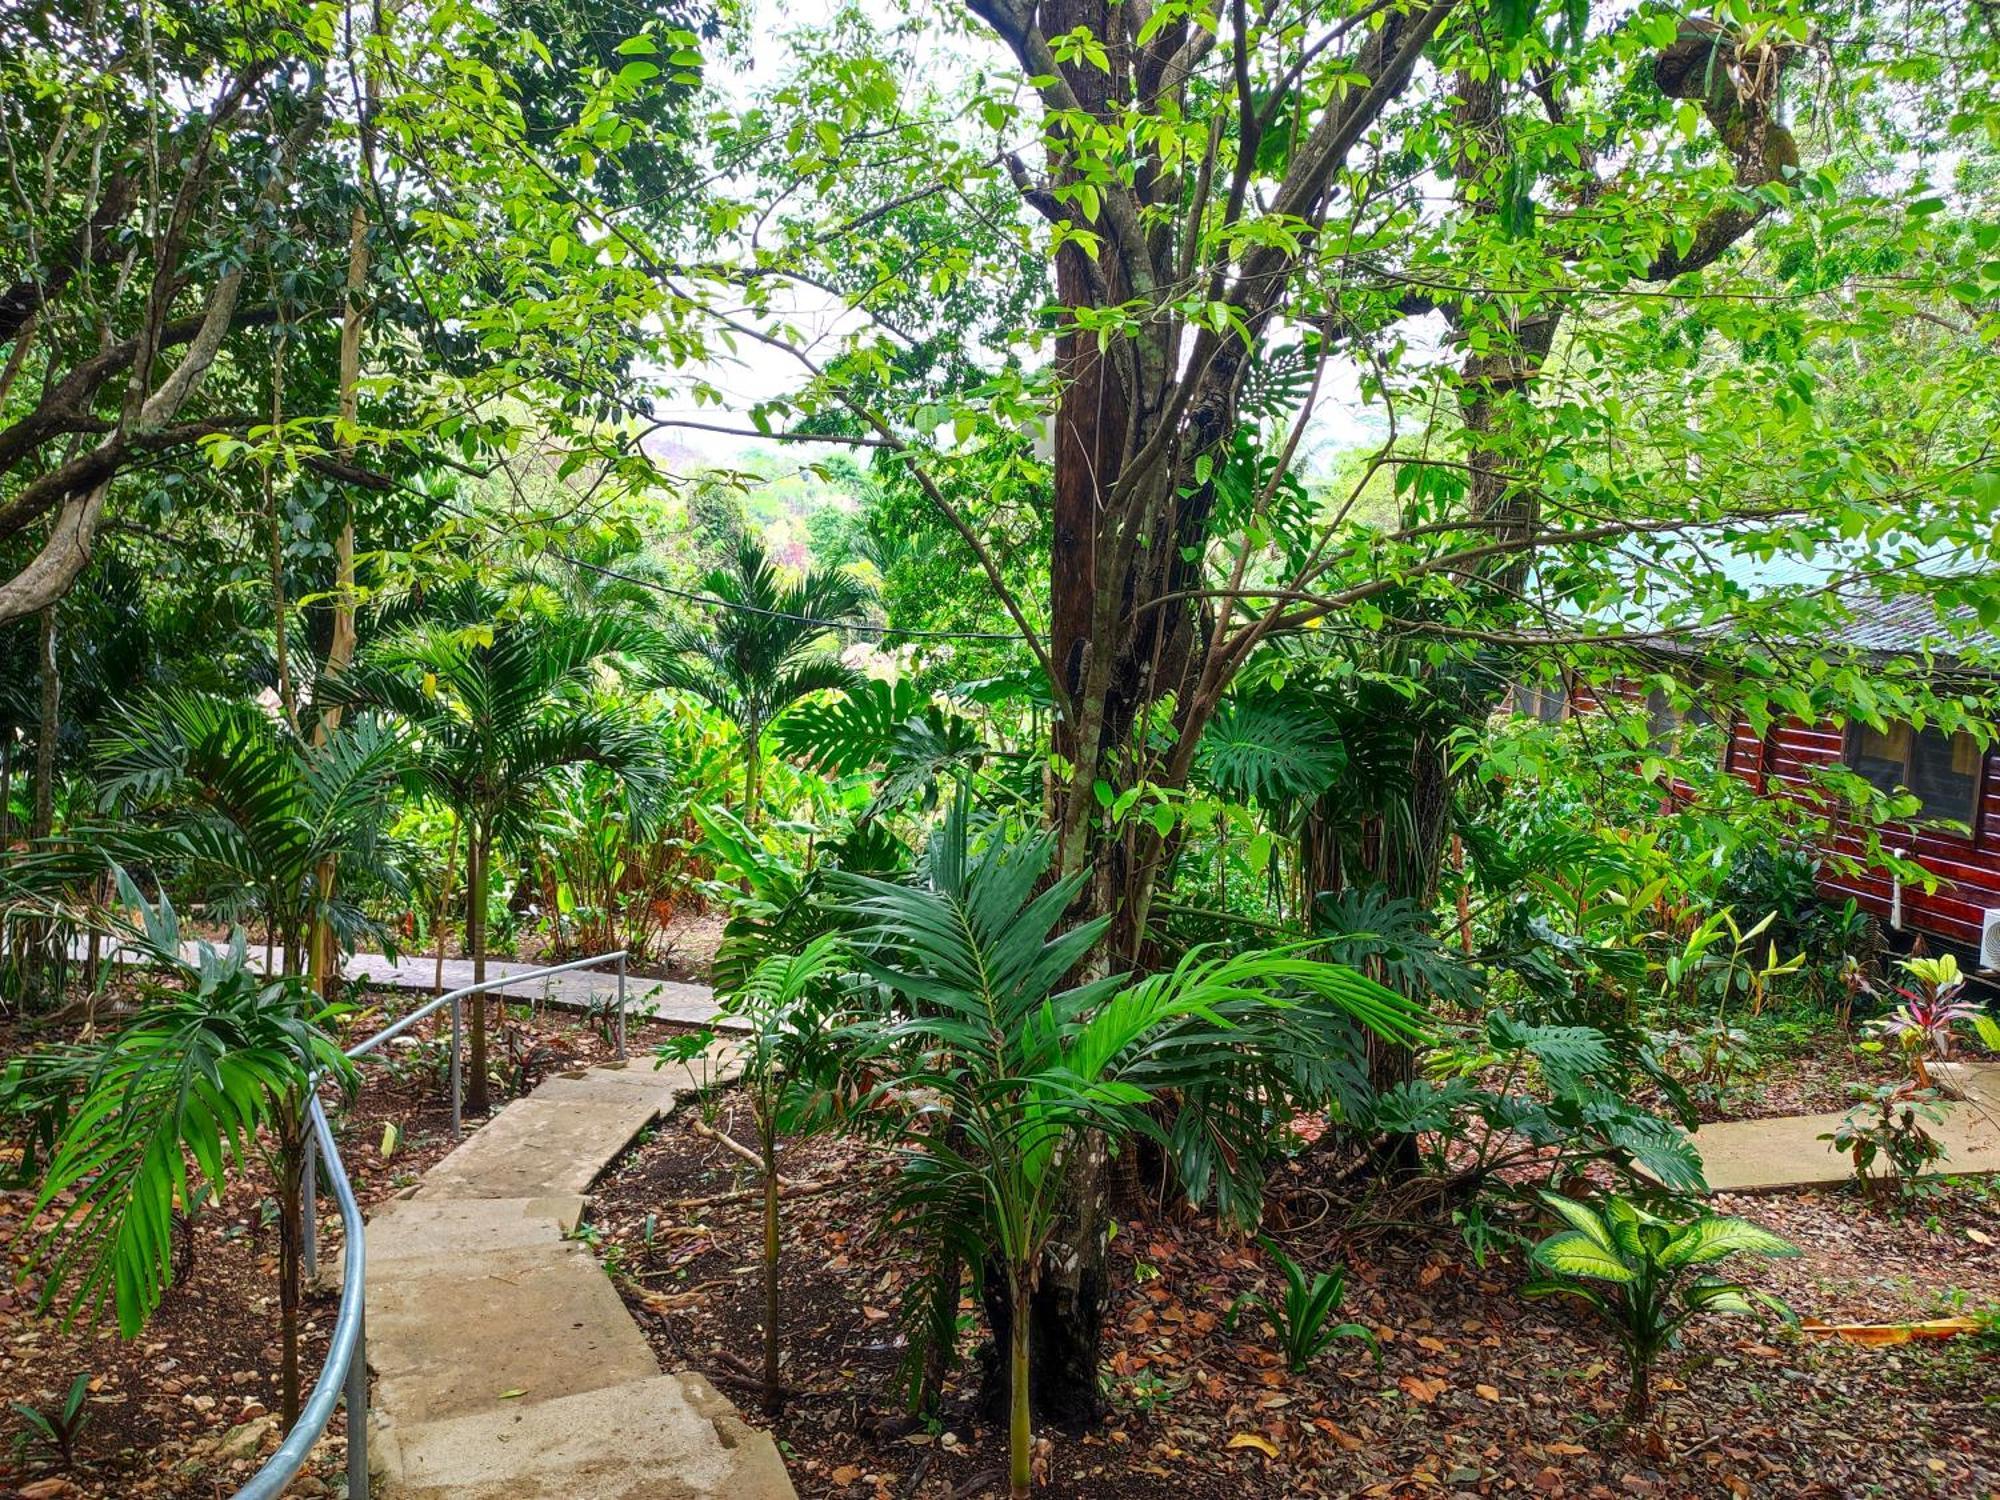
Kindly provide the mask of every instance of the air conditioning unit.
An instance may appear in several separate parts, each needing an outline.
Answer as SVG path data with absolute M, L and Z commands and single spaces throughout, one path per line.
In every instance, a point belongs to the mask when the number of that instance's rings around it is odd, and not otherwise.
M 1980 967 L 1987 971 L 2000 971 L 2000 908 L 1989 908 L 1984 911 L 1982 917 L 1982 931 L 1980 947 Z

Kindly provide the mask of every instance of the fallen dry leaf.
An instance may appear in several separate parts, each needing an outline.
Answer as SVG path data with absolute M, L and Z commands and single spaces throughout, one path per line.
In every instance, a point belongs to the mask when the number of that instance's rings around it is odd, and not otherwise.
M 1426 1379 L 1415 1376 L 1403 1376 L 1398 1383 L 1400 1388 L 1414 1400 L 1425 1405 L 1432 1404 L 1440 1393 L 1446 1388 L 1446 1382 L 1441 1379 Z
M 1836 1337 L 1846 1342 L 1869 1347 L 1885 1346 L 1905 1343 L 1918 1339 L 1947 1339 L 1978 1332 L 1979 1326 L 1972 1318 L 1958 1317 L 1899 1324 L 1825 1324 L 1807 1320 L 1801 1324 L 1801 1333 Z
M 1252 1432 L 1240 1432 L 1233 1435 L 1228 1441 L 1227 1448 L 1232 1449 L 1253 1448 L 1274 1459 L 1279 1456 L 1279 1450 L 1269 1439 L 1258 1433 Z

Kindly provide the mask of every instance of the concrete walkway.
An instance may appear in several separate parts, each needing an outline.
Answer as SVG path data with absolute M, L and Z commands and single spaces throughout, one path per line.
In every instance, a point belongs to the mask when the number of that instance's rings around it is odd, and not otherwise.
M 676 981 L 627 976 L 628 1015 L 691 1025 L 716 1024 L 719 1014 L 709 987 Z M 506 985 L 493 993 L 581 1010 L 617 994 L 615 964 L 603 972 L 579 971 Z M 436 959 L 421 955 L 405 955 L 393 960 L 382 954 L 354 954 L 342 965 L 345 978 L 381 987 L 431 991 L 437 976 Z M 472 961 L 447 958 L 443 965 L 443 981 L 446 991 L 474 984 Z M 540 965 L 489 958 L 485 967 L 488 980 L 529 972 Z M 257 973 L 265 972 L 265 949 L 255 944 L 248 949 L 248 960 Z M 84 940 L 76 940 L 72 954 L 80 963 L 85 957 Z M 184 943 L 183 952 L 193 961 L 198 944 Z
M 1702 1127 L 1693 1137 L 1711 1192 L 1764 1191 L 1800 1187 L 1836 1186 L 1852 1180 L 1852 1161 L 1818 1137 L 1836 1130 L 1846 1113 L 1718 1123 Z M 2000 1064 L 1938 1064 L 1939 1081 L 1963 1096 L 1947 1105 L 1943 1123 L 1926 1126 L 1946 1150 L 1934 1171 L 1940 1175 L 2000 1174 Z
M 383 1500 L 796 1500 L 771 1436 L 748 1426 L 699 1373 L 662 1374 L 648 1343 L 588 1248 L 566 1237 L 582 1218 L 587 1190 L 608 1162 L 679 1098 L 730 1075 L 727 1054 L 712 1054 L 705 1068 L 602 1067 L 556 1077 L 504 1109 L 400 1198 L 378 1211 L 368 1225 L 367 1338 L 374 1384 L 372 1456 Z

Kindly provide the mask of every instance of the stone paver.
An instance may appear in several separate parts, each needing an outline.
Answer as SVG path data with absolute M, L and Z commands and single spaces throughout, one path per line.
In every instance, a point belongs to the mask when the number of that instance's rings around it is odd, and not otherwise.
M 1693 1139 L 1712 1192 L 1763 1191 L 1795 1187 L 1830 1186 L 1846 1183 L 1852 1176 L 1851 1160 L 1817 1137 L 1834 1130 L 1845 1116 L 1843 1111 L 1828 1114 L 1726 1122 L 1703 1126 Z M 1964 1095 L 1946 1110 L 1944 1122 L 1928 1127 L 1946 1151 L 1935 1172 L 1956 1175 L 2000 1173 L 2000 1064 L 1943 1065 L 1940 1079 Z
M 702 1082 L 721 1081 L 734 1071 L 726 1043 L 701 1065 L 656 1070 L 645 1064 L 593 1068 L 551 1078 L 527 1098 L 509 1105 L 427 1174 L 417 1188 L 380 1209 L 369 1224 L 368 1349 L 374 1374 L 374 1448 L 383 1500 L 569 1500 L 794 1500 L 794 1492 L 771 1437 L 746 1426 L 727 1401 L 696 1373 L 664 1373 L 610 1280 L 584 1246 L 565 1237 L 581 1219 L 589 1184 L 642 1127 Z
M 723 1399 L 697 1374 L 655 1376 L 576 1395 L 431 1424 L 396 1439 L 397 1496 L 460 1500 L 514 1500 L 521 1495 L 587 1497 L 591 1500 L 795 1500 L 770 1435 L 747 1427 Z M 614 1448 L 601 1441 L 606 1433 L 618 1435 Z
M 508 1106 L 426 1174 L 413 1201 L 440 1198 L 521 1198 L 555 1194 L 583 1194 L 608 1161 L 626 1146 L 659 1112 L 652 1096 L 631 1088 L 558 1091 L 552 1084 Z
M 708 987 L 682 982 L 627 976 L 627 1014 L 698 1026 L 717 1023 L 720 1014 Z M 511 999 L 535 1000 L 571 1009 L 586 1009 L 617 994 L 616 972 L 573 971 L 565 974 L 511 983 L 493 992 Z M 406 955 L 393 960 L 382 954 L 354 954 L 342 966 L 345 977 L 382 987 L 431 991 L 438 975 L 435 959 L 419 955 Z M 443 966 L 443 984 L 448 991 L 474 984 L 472 962 L 466 959 L 447 959 Z M 537 965 L 489 959 L 486 966 L 488 981 L 533 971 Z M 251 966 L 262 973 L 266 952 L 259 945 L 247 950 Z M 78 938 L 73 952 L 80 961 L 85 952 L 84 939 Z M 183 946 L 192 960 L 197 945 L 190 943 Z
M 557 1242 L 385 1263 L 383 1277 L 369 1276 L 367 1319 L 370 1363 L 375 1372 L 375 1403 L 401 1427 L 497 1409 L 528 1399 L 539 1402 L 659 1374 L 657 1359 L 594 1256 L 580 1242 Z

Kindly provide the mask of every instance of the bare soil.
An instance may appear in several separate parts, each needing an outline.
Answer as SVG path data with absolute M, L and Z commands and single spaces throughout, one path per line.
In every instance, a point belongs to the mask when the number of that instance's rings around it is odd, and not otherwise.
M 1260 1316 L 1231 1310 L 1245 1293 L 1282 1290 L 1266 1253 L 1200 1214 L 1154 1208 L 1122 1219 L 1111 1245 L 1115 1279 L 1105 1354 L 1110 1420 L 1084 1434 L 1041 1433 L 1038 1462 L 1051 1498 L 1382 1496 L 1987 1496 L 2000 1491 L 2000 1357 L 1970 1340 L 1867 1349 L 1740 1319 L 1703 1322 L 1656 1375 L 1658 1431 L 1641 1438 L 1620 1429 L 1624 1372 L 1611 1344 L 1579 1307 L 1523 1300 L 1518 1253 L 1477 1264 L 1448 1224 L 1339 1229 L 1328 1185 L 1292 1178 L 1270 1227 L 1301 1262 L 1350 1268 L 1345 1316 L 1375 1329 L 1384 1353 L 1379 1368 L 1362 1342 L 1343 1341 L 1302 1375 L 1288 1373 Z M 786 1201 L 783 1337 L 789 1400 L 773 1421 L 801 1496 L 916 1500 L 1003 1494 L 1004 1435 L 978 1402 L 976 1362 L 962 1364 L 935 1419 L 915 1426 L 900 1418 L 898 1298 L 911 1273 L 908 1244 L 884 1223 L 880 1197 L 896 1166 L 881 1154 L 840 1140 L 788 1141 L 781 1168 L 790 1178 L 834 1187 Z M 754 1412 L 761 1325 L 759 1204 L 752 1196 L 679 1213 L 661 1205 L 749 1186 L 754 1173 L 678 1116 L 608 1171 L 591 1212 L 601 1251 L 666 1366 L 702 1368 Z M 1944 1187 L 1904 1217 L 1879 1217 L 1844 1192 L 1726 1200 L 1717 1207 L 1768 1223 L 1805 1252 L 1757 1273 L 1807 1318 L 1893 1321 L 2000 1303 L 2000 1198 L 1985 1187 Z M 751 1140 L 740 1102 L 723 1094 L 716 1125 Z M 975 1303 L 961 1303 L 965 1356 L 980 1339 Z

